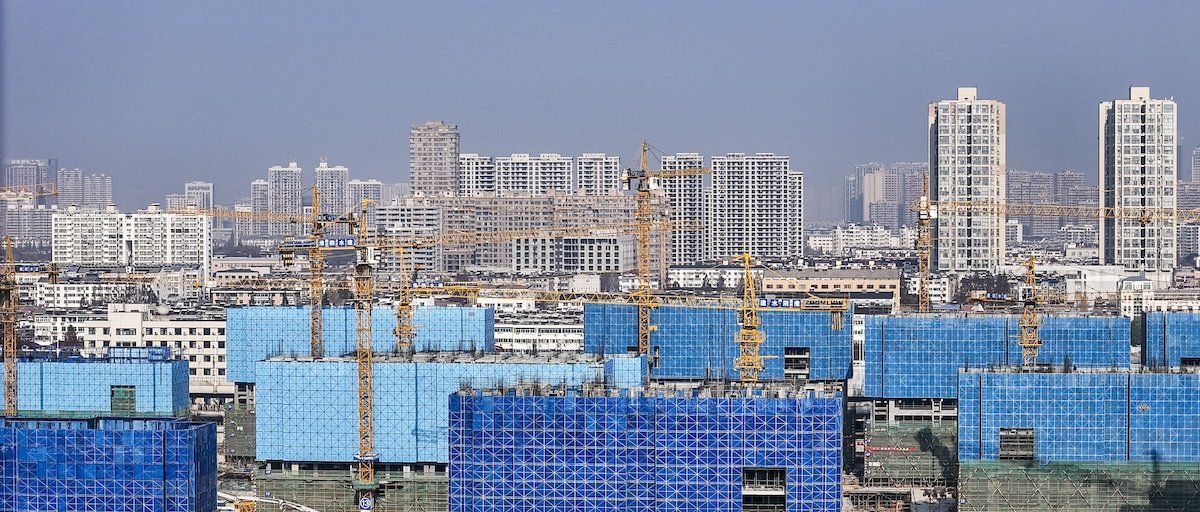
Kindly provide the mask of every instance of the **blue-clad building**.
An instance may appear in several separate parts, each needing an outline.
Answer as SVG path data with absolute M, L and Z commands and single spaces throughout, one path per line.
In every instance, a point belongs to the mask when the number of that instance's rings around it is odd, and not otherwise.
M 377 357 L 374 367 L 375 441 L 381 463 L 447 462 L 448 403 L 450 395 L 464 386 L 484 388 L 534 382 L 552 385 L 576 385 L 602 381 L 621 386 L 636 386 L 643 382 L 641 358 L 625 356 L 602 359 L 589 355 L 557 354 L 534 357 L 521 355 L 423 352 L 412 355 L 412 359 Z M 353 462 L 357 444 L 357 365 L 353 358 L 312 359 L 279 357 L 257 363 L 255 395 L 256 459 L 263 461 Z
M 231 382 L 255 383 L 255 362 L 277 355 L 302 356 L 311 355 L 310 334 L 310 310 L 306 307 L 241 307 L 227 309 L 227 323 L 228 377 Z M 414 308 L 413 324 L 415 329 L 413 347 L 414 351 L 492 351 L 494 347 L 494 312 L 490 308 L 421 306 Z M 334 357 L 353 353 L 357 344 L 356 311 L 348 308 L 325 308 L 323 312 L 322 337 L 325 356 Z M 394 330 L 396 323 L 395 310 L 377 306 L 372 312 L 373 349 L 379 354 L 394 353 L 396 349 Z
M 746 510 L 833 511 L 842 510 L 842 405 L 840 397 L 799 396 L 775 392 L 764 395 L 711 396 L 700 390 L 637 393 L 606 391 L 590 394 L 576 390 L 555 396 L 531 394 L 462 392 L 450 397 L 449 511 L 453 512 L 488 511 L 575 510 L 637 512 L 656 510 L 733 511 Z
M 1023 363 L 1021 350 L 1018 344 L 1019 317 L 1015 315 L 969 314 L 904 314 L 906 315 L 866 316 L 863 349 L 864 371 L 864 393 L 866 397 L 884 399 L 957 398 L 959 369 L 1019 366 Z M 1038 365 L 1061 365 L 1068 362 L 1074 367 L 1093 368 L 1130 368 L 1131 326 L 1129 318 L 1104 316 L 1044 316 L 1039 331 L 1043 344 L 1038 353 Z
M 107 358 L 51 357 L 22 359 L 18 363 L 18 411 L 21 416 L 84 418 L 101 416 L 146 417 L 187 417 L 189 404 L 188 385 L 189 374 L 187 361 L 170 359 L 167 349 L 112 348 Z
M 661 307 L 653 310 L 651 318 L 656 328 L 651 338 L 652 377 L 662 379 L 738 378 L 733 366 L 739 349 L 734 339 L 740 328 L 736 311 L 728 309 Z M 765 368 L 759 377 L 764 380 L 779 380 L 785 378 L 785 366 L 788 361 L 805 361 L 804 370 L 809 380 L 833 381 L 846 379 L 850 376 L 852 335 L 851 313 L 843 313 L 837 329 L 828 312 L 767 311 L 761 313 L 764 343 L 761 347 Z M 636 349 L 637 332 L 636 308 L 630 305 L 586 304 L 584 308 L 584 348 L 589 353 L 622 354 Z
M 1154 367 L 1177 367 L 1181 366 L 1200 367 L 1200 313 L 1171 313 L 1155 312 L 1145 314 L 1143 318 L 1144 331 L 1142 351 L 1144 365 Z
M 1036 462 L 1158 461 L 1163 462 L 1200 462 L 1200 374 L 1133 372 L 1125 370 L 1082 370 L 1070 373 L 970 370 L 961 373 L 958 380 L 959 408 L 958 452 L 960 461 L 1010 459 L 1019 455 Z
M 85 420 L 0 418 L 0 511 L 122 511 L 215 512 L 217 503 L 216 425 L 209 423 L 192 423 L 178 420 L 105 418 Z

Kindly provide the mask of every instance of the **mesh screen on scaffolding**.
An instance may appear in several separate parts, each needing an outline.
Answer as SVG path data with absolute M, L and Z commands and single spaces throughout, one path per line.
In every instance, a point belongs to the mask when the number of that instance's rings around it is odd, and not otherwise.
M 227 316 L 228 377 L 231 382 L 255 382 L 255 362 L 277 355 L 306 356 L 311 354 L 310 311 L 307 306 L 299 307 L 250 307 L 228 308 Z M 490 308 L 464 307 L 419 306 L 413 309 L 414 334 L 413 347 L 414 351 L 492 351 L 494 347 L 494 312 Z M 357 341 L 356 314 L 353 308 L 324 308 L 322 318 L 322 343 L 326 358 L 354 353 Z M 396 339 L 394 333 L 396 318 L 394 308 L 377 307 L 372 310 L 372 347 L 378 354 L 396 353 Z
M 1021 349 L 1017 344 L 1019 330 L 1018 317 L 1014 315 L 988 315 L 906 314 L 866 317 L 864 345 L 865 375 L 864 395 L 873 398 L 957 398 L 957 376 L 959 369 L 1022 365 Z M 1068 359 L 1072 366 L 1096 368 L 1128 368 L 1130 364 L 1130 320 L 1122 317 L 1045 316 L 1039 331 L 1043 344 L 1038 353 L 1038 364 L 1061 365 Z
M 103 416 L 184 417 L 188 416 L 188 363 L 184 361 L 173 361 L 130 358 L 74 358 L 21 360 L 18 364 L 18 403 L 20 416 L 85 418 Z
M 1192 463 L 1097 462 L 1028 464 L 992 461 L 963 461 L 960 466 L 958 511 L 963 512 L 1032 512 L 1055 511 L 1124 512 L 1193 512 L 1200 509 L 1200 465 Z
M 374 366 L 375 398 L 375 443 L 382 462 L 447 462 L 448 396 L 463 386 L 482 388 L 513 385 L 523 382 L 577 385 L 611 378 L 614 385 L 637 385 L 642 381 L 639 360 L 631 357 L 615 358 L 603 362 L 594 356 L 563 354 L 534 358 L 518 355 L 451 353 L 436 354 L 426 353 L 414 356 L 414 361 L 377 359 Z M 275 358 L 257 363 L 256 404 L 256 459 L 261 460 L 344 462 L 354 460 L 357 443 L 357 418 L 356 365 L 353 359 L 308 361 Z
M 787 510 L 841 511 L 841 398 L 818 398 L 662 396 L 522 396 L 510 395 L 455 394 L 451 400 L 450 511 L 489 510 L 498 512 L 540 510 L 642 511 L 649 510 L 742 510 L 771 497 L 787 503 Z M 779 474 L 781 478 L 751 479 L 755 475 Z
M 1146 313 L 1145 318 L 1145 335 L 1143 349 L 1143 360 L 1146 365 L 1157 367 L 1166 366 L 1175 367 L 1187 362 L 1194 366 L 1200 366 L 1200 314 L 1190 313 Z
M 325 512 L 359 512 L 353 481 L 354 475 L 351 464 L 338 468 L 287 468 L 270 470 L 256 469 L 253 476 L 256 490 L 261 494 L 304 505 Z M 445 512 L 447 508 L 447 480 L 445 471 L 429 471 L 380 465 L 376 472 L 380 485 L 374 510 L 378 512 Z
M 211 511 L 216 509 L 216 425 L 170 420 L 133 420 L 111 419 L 75 420 L 29 420 L 0 418 L 0 510 L 12 511 L 57 510 L 87 511 L 158 510 L 169 512 Z
M 913 420 L 904 420 L 890 424 L 883 422 L 868 427 L 864 447 L 864 479 L 868 485 L 933 487 L 953 485 L 957 477 L 957 426 L 954 420 L 925 421 Z
M 651 313 L 651 321 L 657 328 L 651 337 L 652 353 L 657 360 L 651 371 L 653 377 L 666 379 L 737 378 L 733 365 L 738 353 L 735 336 L 740 328 L 736 310 L 673 307 L 658 307 Z M 813 380 L 842 380 L 850 377 L 852 332 L 849 312 L 843 314 L 842 329 L 832 329 L 829 312 L 767 311 L 761 312 L 762 328 L 765 338 L 760 350 L 765 366 L 760 378 L 766 380 L 784 379 L 785 348 L 807 348 L 809 352 L 808 379 Z M 590 353 L 625 353 L 636 346 L 636 307 L 628 305 L 600 304 L 584 304 L 584 349 Z
M 1000 456 L 1000 439 L 1003 429 L 1032 429 L 1034 438 L 1034 460 L 1041 462 L 1126 461 L 1200 462 L 1200 373 L 1133 373 L 1126 371 L 1100 371 L 1085 373 L 1030 373 L 970 371 L 962 373 L 959 380 L 959 461 L 998 460 Z

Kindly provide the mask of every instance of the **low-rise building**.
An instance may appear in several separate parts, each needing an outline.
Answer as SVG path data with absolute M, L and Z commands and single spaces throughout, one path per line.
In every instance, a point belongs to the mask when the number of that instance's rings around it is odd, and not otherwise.
M 842 297 L 850 299 L 855 305 L 884 307 L 898 312 L 900 305 L 901 276 L 899 269 L 801 269 L 770 272 L 765 273 L 762 278 L 762 293 L 767 296 L 790 297 L 802 298 L 812 295 L 823 297 Z
M 560 309 L 554 310 L 525 311 L 518 313 L 497 313 L 494 329 L 496 349 L 502 351 L 529 352 L 583 352 L 583 326 L 581 309 L 571 310 Z
M 35 306 L 48 309 L 77 309 L 84 308 L 90 305 L 124 301 L 143 294 L 144 285 L 138 284 L 102 283 L 60 283 L 38 282 L 33 287 L 33 294 L 32 299 Z

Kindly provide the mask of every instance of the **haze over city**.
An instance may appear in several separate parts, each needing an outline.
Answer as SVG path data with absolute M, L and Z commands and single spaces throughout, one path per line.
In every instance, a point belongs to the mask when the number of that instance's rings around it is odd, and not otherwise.
M 1200 2 L 857 2 L 493 1 L 449 2 L 0 0 L 0 349 L 4 410 L 0 420 L 0 511 L 301 512 L 1199 512 L 1200 485 Z
M 1156 96 L 1176 98 L 1185 113 L 1200 102 L 1199 13 L 1195 3 L 1023 2 L 999 4 L 868 2 L 844 5 L 777 3 L 612 3 L 384 4 L 307 2 L 7 2 L 3 9 L 3 158 L 57 158 L 60 165 L 110 174 L 115 180 L 114 199 L 124 208 L 144 207 L 191 179 L 213 181 L 218 204 L 246 196 L 248 180 L 292 159 L 311 170 L 322 155 L 351 169 L 354 177 L 406 182 L 409 126 L 435 118 L 458 124 L 464 151 L 483 154 L 608 152 L 635 164 L 638 144 L 644 137 L 666 152 L 692 151 L 707 155 L 762 151 L 791 156 L 793 168 L 805 170 L 809 190 L 834 190 L 856 162 L 927 161 L 926 110 L 929 102 L 952 96 L 957 86 L 978 86 L 980 96 L 1008 104 L 1008 168 L 1054 171 L 1073 169 L 1095 176 L 1096 104 L 1122 96 L 1130 85 L 1150 85 Z M 842 219 L 839 194 L 808 194 L 806 220 L 818 222 Z M 1186 148 L 1200 140 L 1200 116 L 1183 115 L 1179 120 L 1180 142 Z

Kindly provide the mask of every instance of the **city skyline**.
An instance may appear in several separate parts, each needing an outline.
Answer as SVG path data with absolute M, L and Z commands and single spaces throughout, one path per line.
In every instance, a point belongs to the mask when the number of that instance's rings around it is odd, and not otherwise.
M 812 187 L 835 188 L 856 163 L 872 161 L 923 161 L 926 150 L 921 111 L 955 87 L 974 85 L 1009 106 L 1009 168 L 1051 170 L 1079 169 L 1095 178 L 1095 107 L 1133 85 L 1145 85 L 1181 105 L 1180 138 L 1185 149 L 1198 143 L 1200 120 L 1187 114 L 1200 69 L 1185 62 L 1149 59 L 1145 50 L 1169 44 L 1181 55 L 1199 54 L 1196 38 L 1188 36 L 1190 4 L 1163 4 L 1178 11 L 1145 37 L 1122 45 L 1103 45 L 1123 20 L 1140 16 L 1134 6 L 1076 10 L 1069 3 L 1043 7 L 1036 20 L 986 6 L 849 6 L 835 17 L 815 7 L 797 7 L 770 19 L 754 7 L 738 8 L 736 15 L 719 6 L 685 12 L 648 5 L 649 15 L 628 20 L 586 8 L 478 8 L 479 19 L 453 16 L 448 7 L 424 7 L 394 31 L 387 15 L 364 6 L 338 10 L 339 15 L 363 21 L 326 49 L 302 41 L 260 42 L 254 35 L 285 9 L 270 4 L 254 10 L 185 7 L 169 11 L 8 3 L 4 12 L 6 68 L 4 158 L 58 158 L 62 166 L 109 174 L 118 183 L 138 183 L 114 191 L 117 204 L 139 207 L 176 190 L 179 183 L 194 179 L 214 182 L 219 205 L 245 196 L 244 176 L 295 158 L 310 169 L 322 154 L 353 170 L 356 178 L 407 182 L 409 128 L 432 119 L 459 125 L 462 153 L 554 152 L 570 156 L 601 151 L 634 163 L 638 144 L 644 137 L 665 151 L 717 155 L 732 151 L 787 153 Z M 493 49 L 466 34 L 498 35 L 507 31 L 499 21 L 531 18 L 550 30 L 527 39 L 496 41 Z M 928 33 L 912 29 L 932 14 L 945 17 L 980 15 L 996 20 L 982 35 L 950 23 Z M 1004 59 L 963 60 L 950 67 L 931 57 L 940 41 L 955 41 L 969 54 L 994 54 L 1003 47 Z M 825 195 L 810 202 L 806 218 L 818 222 L 841 218 L 840 198 Z M 447 48 L 420 54 L 394 50 L 435 32 L 445 36 Z M 288 5 L 287 13 L 299 26 L 331 15 L 326 7 Z M 667 40 L 642 33 L 665 19 L 695 28 Z M 572 26 L 572 38 L 553 22 L 569 14 L 598 22 Z M 130 24 L 152 27 L 163 48 L 146 45 Z M 186 62 L 171 58 L 184 42 L 202 42 Z M 737 59 L 746 68 L 735 74 L 717 72 L 719 61 Z M 523 53 L 531 59 L 513 62 L 493 58 L 492 52 Z M 1058 26 L 1074 36 L 1065 42 L 1046 34 Z M 703 35 L 718 27 L 728 37 L 720 44 Z M 599 75 L 583 71 L 590 59 L 607 70 Z M 1072 48 L 1101 45 L 1104 51 L 1074 52 Z M 472 56 L 464 68 L 455 55 Z M 756 73 L 774 79 L 745 81 Z M 112 22 L 92 25 L 93 16 Z

